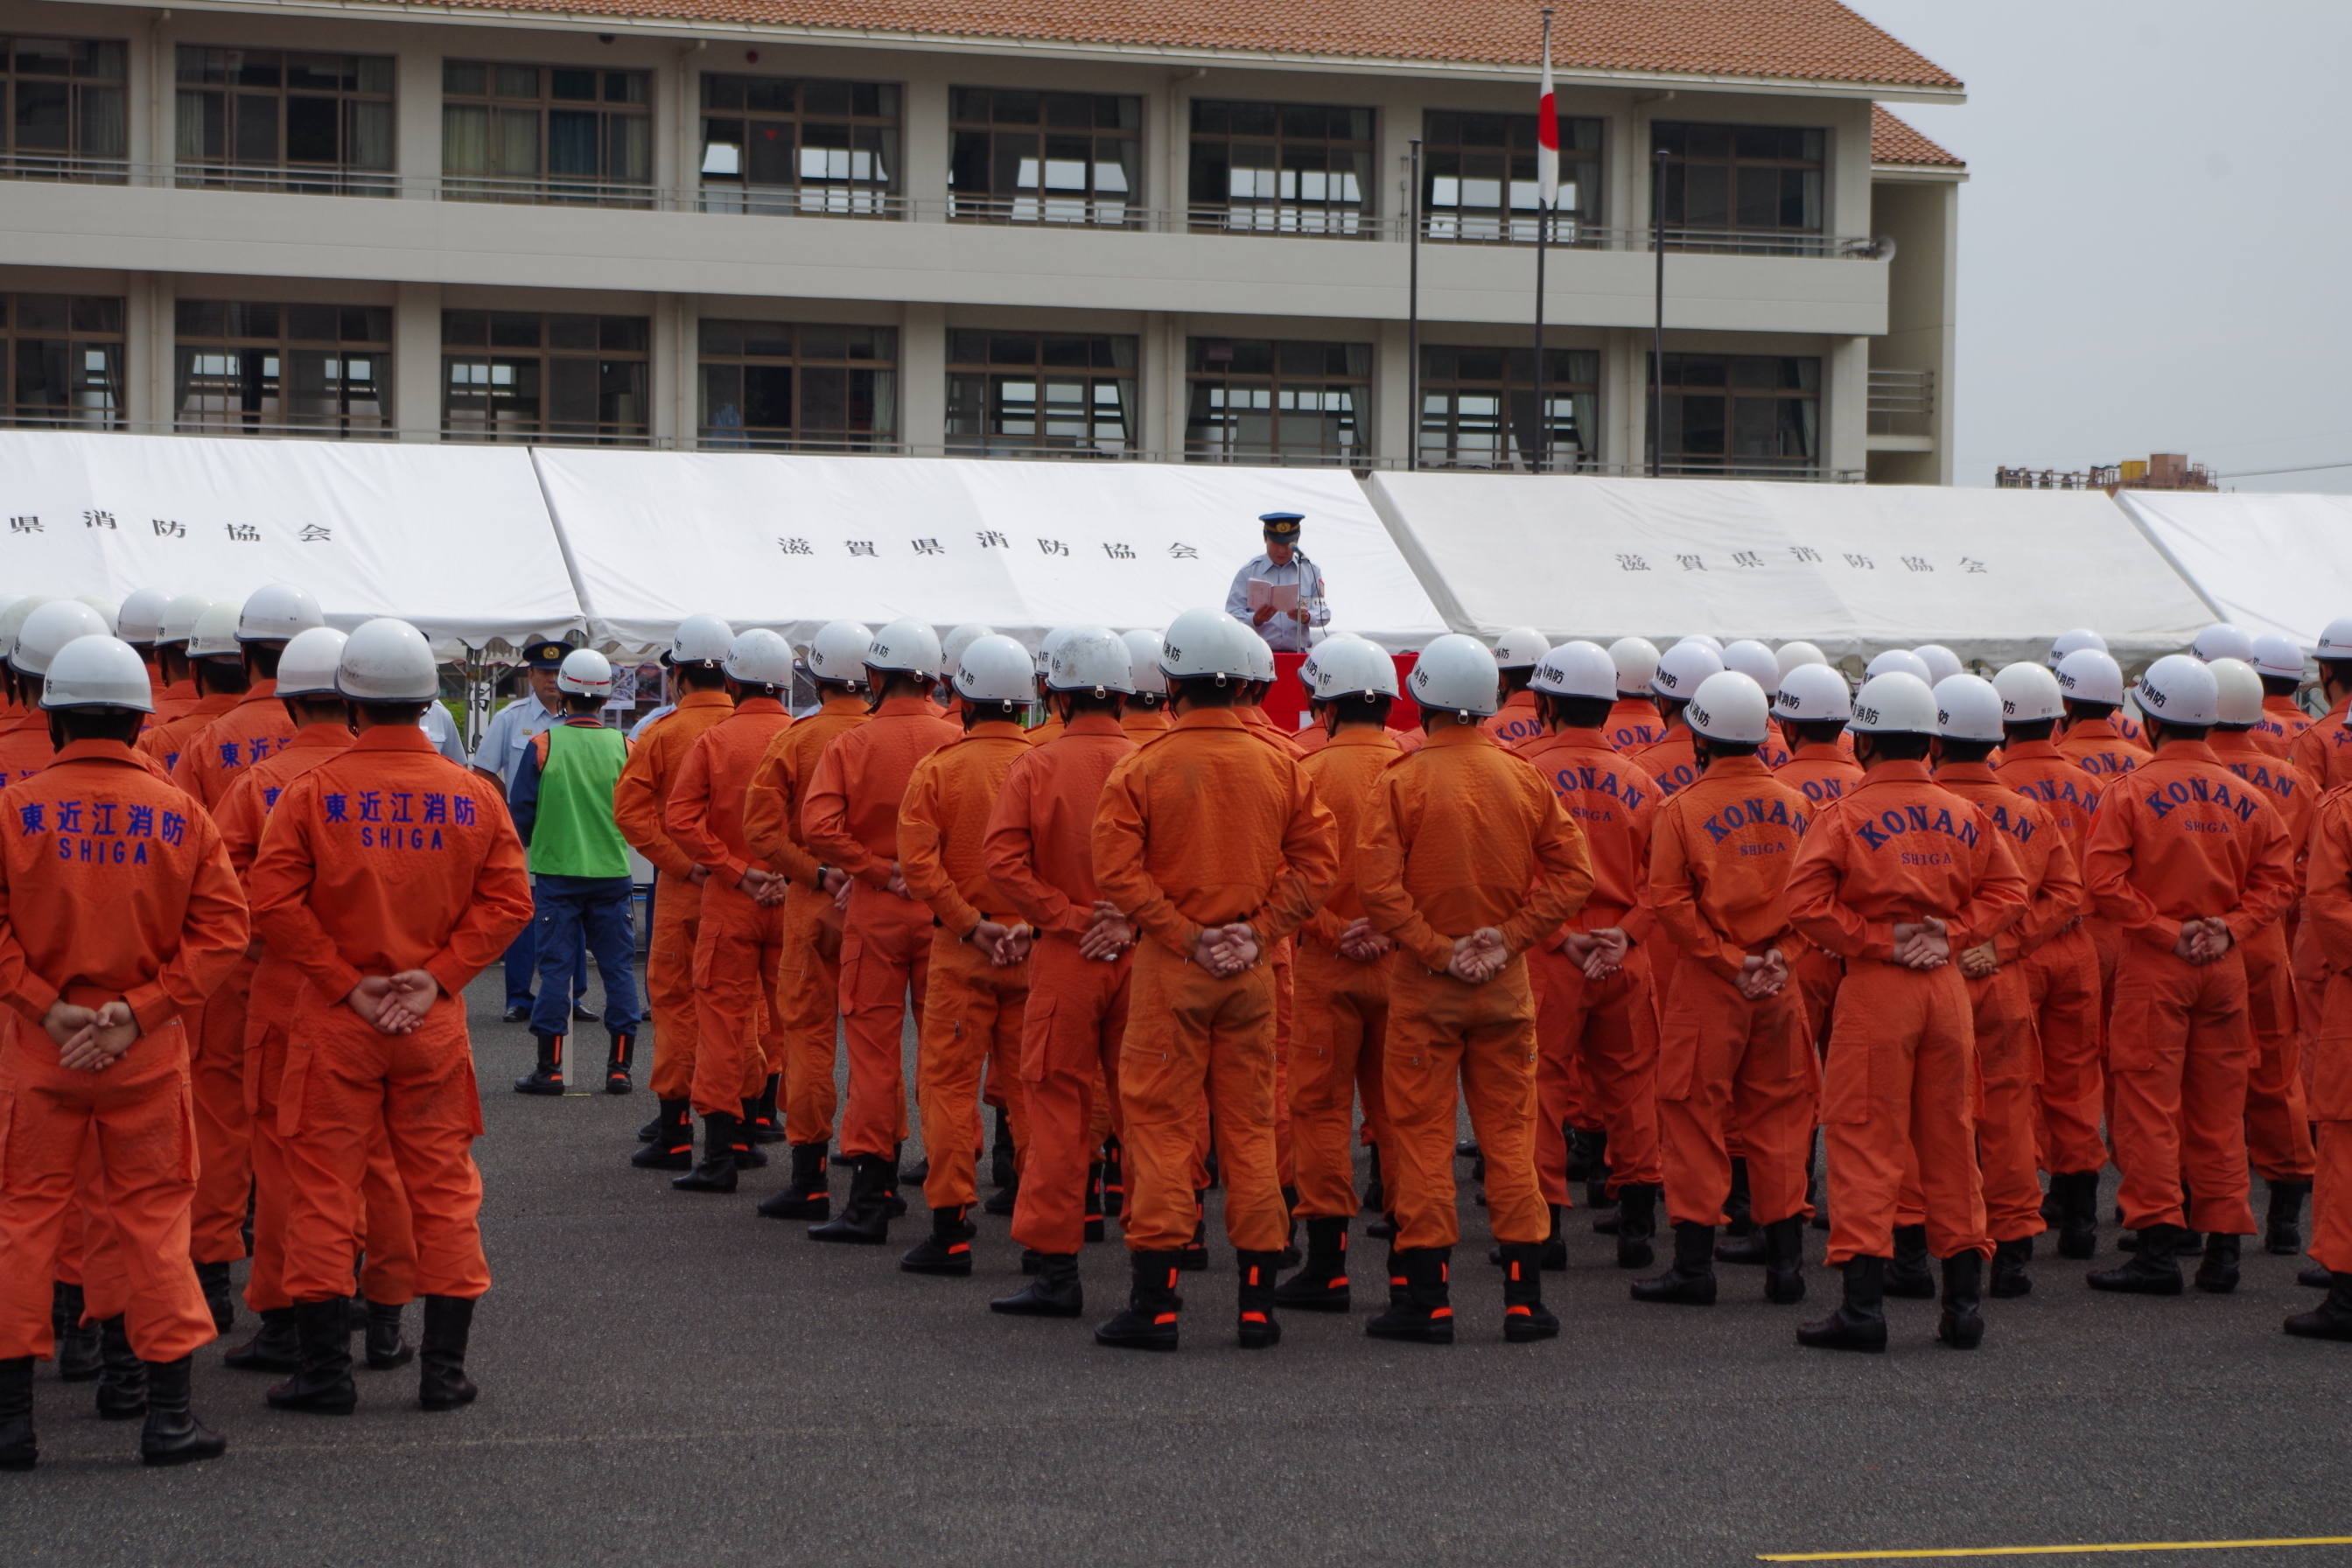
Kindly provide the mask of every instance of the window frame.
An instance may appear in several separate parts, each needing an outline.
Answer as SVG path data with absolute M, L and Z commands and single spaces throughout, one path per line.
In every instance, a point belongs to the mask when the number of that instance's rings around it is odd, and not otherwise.
M 948 334 L 946 451 L 952 456 L 1051 457 L 1088 459 L 1132 459 L 1143 456 L 1139 337 L 1130 334 L 1054 331 L 1030 329 L 951 329 Z M 1055 401 L 1043 394 L 1054 381 L 1083 383 L 1086 433 L 1053 433 Z M 1009 416 L 1012 405 L 1000 394 L 1024 375 L 1034 390 L 1025 405 L 1037 428 L 1025 435 L 992 427 Z M 1087 344 L 1087 364 L 1048 363 L 1048 343 Z M 1025 362 L 994 357 L 999 345 L 1025 338 L 1034 341 L 1034 357 Z M 1097 412 L 1107 402 L 1116 412 L 1119 431 L 1116 445 L 1105 446 L 1101 427 L 1107 423 Z M 991 428 L 958 431 L 958 421 L 974 419 L 974 392 L 979 393 L 978 420 Z M 980 358 L 964 352 L 982 344 Z
M 699 73 L 697 104 L 698 147 L 697 172 L 698 210 L 777 216 L 895 216 L 903 213 L 904 88 L 901 84 L 821 77 L 708 71 Z M 879 181 L 845 176 L 842 183 L 806 181 L 807 127 L 847 128 L 853 165 L 859 152 L 870 152 L 886 171 Z M 747 167 L 755 127 L 793 126 L 791 181 L 753 185 Z M 793 109 L 750 109 L 748 86 L 754 81 L 792 87 Z M 813 110 L 806 107 L 809 88 L 847 88 L 853 102 L 848 113 Z M 746 83 L 744 108 L 712 103 L 715 83 Z M 889 109 L 866 115 L 856 110 L 856 95 L 866 91 L 887 96 Z M 713 140 L 712 128 L 731 121 L 737 126 L 739 140 L 731 143 Z M 734 148 L 733 171 L 714 170 L 719 147 Z M 870 151 L 856 145 L 867 132 L 879 145 Z
M 1538 237 L 1537 118 L 1536 114 L 1428 109 L 1423 118 L 1421 223 L 1423 238 L 1440 242 L 1532 244 Z M 1598 247 L 1605 240 L 1603 193 L 1607 122 L 1603 117 L 1559 112 L 1560 184 L 1576 189 L 1576 204 L 1556 207 L 1547 243 L 1565 247 Z M 1460 162 L 1473 157 L 1508 159 L 1508 177 L 1494 179 L 1498 202 L 1474 206 L 1458 200 L 1442 205 L 1437 199 L 1441 183 L 1451 177 L 1458 192 L 1475 180 L 1457 167 L 1449 174 L 1443 168 L 1448 158 Z M 1457 124 L 1451 142 L 1437 140 L 1449 122 L 1499 122 L 1500 141 L 1471 142 Z
M 126 184 L 128 175 L 128 42 L 119 39 L 73 37 L 0 30 L 0 165 L 14 178 L 47 177 L 91 183 Z M 28 149 L 19 144 L 19 120 L 26 86 L 45 86 L 64 83 L 65 147 Z M 20 69 L 20 44 L 59 44 L 70 52 L 64 74 Z M 101 101 L 110 93 L 112 103 L 111 150 L 91 144 L 92 100 Z M 110 50 L 116 72 L 110 77 L 80 68 Z
M 655 126 L 652 106 L 654 70 L 636 68 L 606 68 L 553 62 L 446 57 L 442 61 L 443 150 L 440 189 L 444 200 L 651 208 L 656 201 Z M 595 172 L 555 171 L 555 115 L 593 115 Z M 497 168 L 505 137 L 500 117 L 527 113 L 536 118 L 531 141 L 534 168 L 527 174 Z M 479 112 L 484 122 L 479 139 L 485 168 L 470 169 L 452 165 L 452 151 L 475 139 L 457 133 L 457 115 Z M 641 127 L 640 145 L 622 150 L 622 158 L 636 156 L 643 163 L 635 179 L 613 169 L 624 126 Z M 593 98 L 559 97 L 555 90 L 560 75 L 587 75 L 596 79 Z M 534 71 L 536 90 L 530 95 L 501 91 L 501 74 Z M 457 72 L 476 69 L 483 72 L 481 91 L 468 91 L 452 85 Z M 614 81 L 636 83 L 641 96 L 615 99 L 609 95 Z
M 274 301 L 180 300 L 174 301 L 173 426 L 176 431 L 203 434 L 278 434 L 358 439 L 393 439 L 398 436 L 392 385 L 393 314 L 390 307 Z M 270 384 L 266 355 L 275 352 L 278 367 L 274 378 L 277 408 L 188 409 L 191 397 L 203 395 L 193 384 L 197 375 L 235 376 L 247 384 L 236 390 L 248 403 Z M 327 354 L 335 405 L 332 414 L 308 416 L 288 409 L 289 399 L 300 396 L 299 387 L 288 391 L 297 357 Z M 242 324 L 233 313 L 266 309 L 277 311 L 275 332 L 192 331 L 188 324 L 191 314 L 211 309 L 222 310 L 225 329 Z M 376 405 L 373 414 L 356 413 L 347 371 L 352 361 L 363 357 L 370 363 L 367 399 Z M 294 334 L 297 314 L 315 310 L 335 312 L 336 337 Z M 238 359 L 237 370 L 208 370 L 191 362 L 206 353 Z M 363 326 L 382 325 L 381 337 L 345 335 L 354 315 Z
M 126 300 L 118 296 L 57 294 L 28 290 L 0 292 L 0 427 L 120 430 L 125 428 Z M 61 345 L 70 363 L 79 362 L 83 376 L 91 369 L 87 357 L 94 351 L 104 351 L 109 362 L 104 368 L 103 403 L 94 406 L 76 403 L 38 405 L 43 410 L 64 408 L 62 414 L 26 414 L 21 399 L 26 344 Z M 23 325 L 23 305 L 26 300 L 65 301 L 65 325 L 61 330 Z M 102 321 L 110 314 L 111 326 L 86 324 L 92 316 Z M 72 398 L 83 395 L 80 383 L 68 390 Z M 96 418 L 78 416 L 95 412 Z
M 1142 96 L 1135 94 L 1053 91 L 960 85 L 950 89 L 949 204 L 950 218 L 958 221 L 1134 228 L 1145 222 L 1146 168 Z M 1083 137 L 1090 144 L 1080 163 L 1085 172 L 1083 187 L 1058 187 L 1047 184 L 1056 165 L 1072 160 L 1054 157 L 1053 142 L 1072 142 Z M 998 190 L 995 176 L 1008 151 L 1015 151 L 1015 161 L 1035 165 L 1037 184 L 1024 188 L 1017 180 L 1011 193 Z M 997 118 L 998 100 L 1024 96 L 1036 99 L 1036 117 L 1032 122 Z M 957 182 L 975 151 L 989 177 L 986 190 L 971 194 Z M 1087 124 L 1055 124 L 1053 109 L 1083 100 L 1088 104 Z M 1129 189 L 1113 193 L 1102 183 L 1105 169 L 1114 167 Z M 982 93 L 990 98 L 985 116 L 971 114 L 972 100 Z M 1021 142 L 1034 142 L 1034 157 L 1022 161 L 1016 152 Z M 1130 155 L 1126 161 L 1103 157 L 1106 148 L 1125 148 Z
M 698 322 L 696 371 L 697 446 L 704 450 L 745 449 L 855 452 L 890 451 L 898 447 L 898 389 L 900 374 L 898 330 L 892 326 L 757 321 L 737 318 L 712 318 Z M 730 369 L 783 369 L 790 372 L 791 424 L 785 426 L 713 423 L 710 372 Z M 855 403 L 855 378 L 862 374 L 874 378 L 865 394 L 871 422 L 861 434 L 849 425 L 835 431 L 812 432 L 805 413 L 811 371 L 844 371 L 850 391 L 844 403 Z M 790 351 L 781 353 L 718 350 L 709 345 L 714 329 L 743 327 L 789 335 Z M 852 353 L 832 356 L 810 353 L 810 332 L 872 333 L 875 353 L 863 359 Z M 751 399 L 739 390 L 737 406 L 740 411 Z
M 1189 462 L 1268 463 L 1275 466 L 1367 467 L 1375 443 L 1373 418 L 1376 355 L 1373 343 L 1203 334 L 1188 337 L 1185 354 L 1184 459 Z M 1319 400 L 1345 388 L 1356 395 L 1343 427 L 1354 432 L 1355 440 L 1285 443 L 1284 424 L 1312 421 L 1328 430 L 1333 416 L 1328 407 L 1284 409 L 1284 399 L 1310 393 Z M 1263 372 L 1207 369 L 1221 344 L 1229 363 L 1240 344 L 1264 345 L 1268 368 Z M 1262 413 L 1270 434 L 1264 443 L 1239 439 L 1230 432 Z M 1286 353 L 1320 354 L 1328 363 L 1323 370 L 1285 368 Z M 1236 388 L 1265 393 L 1264 407 L 1235 410 L 1230 398 Z M 1328 362 L 1335 353 L 1348 358 L 1361 354 L 1362 371 L 1329 369 Z M 1229 433 L 1223 437 L 1195 433 L 1221 428 Z
M 184 42 L 174 44 L 173 77 L 174 183 L 182 186 L 384 196 L 395 194 L 398 137 L 396 57 L 388 54 L 277 48 Z M 332 103 L 337 156 L 331 162 L 292 157 L 296 101 Z M 299 58 L 333 58 L 343 62 L 345 78 L 360 80 L 373 64 L 383 67 L 383 88 L 291 86 L 289 62 Z M 269 156 L 249 156 L 237 145 L 246 133 L 246 104 L 274 99 Z M 383 141 L 383 163 L 353 163 L 362 109 L 382 107 L 382 123 L 372 132 Z M 266 58 L 275 59 L 276 84 L 237 81 L 238 73 Z M 220 156 L 191 155 L 190 132 L 204 137 L 209 129 L 219 133 Z M 217 100 L 217 123 L 208 122 L 202 100 Z M 217 63 L 222 75 L 215 81 L 201 74 Z M 192 57 L 198 75 L 190 75 Z
M 1663 120 L 1651 122 L 1649 142 L 1653 173 L 1650 206 L 1653 226 L 1663 223 L 1667 247 L 1687 251 L 1731 253 L 1802 253 L 1817 250 L 1828 237 L 1830 131 L 1825 127 Z M 1777 203 L 1784 209 L 1790 198 L 1787 174 L 1798 175 L 1799 205 L 1811 204 L 1811 222 L 1749 224 L 1742 220 L 1742 170 L 1778 170 L 1783 174 Z M 1688 219 L 1692 170 L 1698 167 L 1724 171 L 1724 224 L 1695 226 Z M 1740 151 L 1744 138 L 1768 136 L 1782 140 L 1813 138 L 1818 150 L 1813 155 L 1766 155 Z M 1691 132 L 1723 132 L 1728 151 L 1694 154 L 1688 151 Z M 1655 168 L 1660 151 L 1667 153 L 1662 178 Z
M 1664 427 L 1649 435 L 1663 472 L 1727 478 L 1820 478 L 1824 472 L 1822 407 L 1822 355 L 1670 351 L 1664 355 L 1669 372 L 1676 376 L 1664 386 Z M 1785 432 L 1787 416 L 1776 409 L 1794 404 L 1796 421 L 1812 447 L 1811 454 L 1791 458 L 1775 454 L 1746 454 L 1736 451 L 1741 427 L 1742 405 L 1773 405 L 1772 426 L 1777 439 Z M 1722 453 L 1694 453 L 1688 448 L 1689 405 L 1697 400 L 1721 401 Z M 1737 383 L 1735 364 L 1777 364 L 1776 377 L 1794 373 L 1801 383 L 1811 366 L 1811 386 Z M 1692 382 L 1687 376 L 1694 362 L 1721 362 L 1721 380 Z M 1644 389 L 1654 409 L 1660 405 L 1655 356 L 1645 353 L 1646 374 L 1652 378 Z M 1677 449 L 1668 449 L 1664 440 L 1669 429 L 1680 437 Z M 1810 429 L 1802 408 L 1811 404 Z
M 1199 98 L 1191 100 L 1187 131 L 1187 219 L 1193 230 L 1372 237 L 1379 232 L 1379 110 L 1370 106 L 1291 103 L 1268 100 Z M 1282 190 L 1292 148 L 1321 147 L 1327 157 L 1336 150 L 1361 158 L 1353 172 L 1360 194 L 1355 200 L 1285 198 Z M 1271 146 L 1274 192 L 1269 203 L 1233 195 L 1234 146 Z M 1219 146 L 1226 150 L 1222 164 L 1227 195 L 1213 199 L 1205 193 L 1203 151 Z M 1269 110 L 1275 130 L 1265 133 L 1230 129 L 1234 110 Z M 1328 135 L 1328 116 L 1364 115 L 1363 137 Z M 1327 134 L 1309 135 L 1289 130 L 1294 117 L 1327 116 Z M 1202 123 L 1221 116 L 1229 123 L 1222 130 Z M 1301 166 L 1296 174 L 1315 173 Z M 1327 180 L 1333 171 L 1320 170 Z
M 651 445 L 651 318 L 584 312 L 476 310 L 443 310 L 440 388 L 442 440 L 466 443 L 630 446 Z M 537 410 L 529 421 L 496 417 L 496 393 L 483 394 L 483 417 L 460 424 L 457 386 L 520 386 L 520 377 L 500 381 L 496 373 L 502 363 L 510 370 L 535 364 L 531 398 Z M 549 405 L 564 391 L 556 385 L 555 366 L 593 363 L 600 416 L 593 421 L 550 418 Z M 635 367 L 635 385 L 621 394 L 637 398 L 635 420 L 604 419 L 602 401 L 614 391 L 606 384 L 615 366 Z M 581 322 L 594 322 L 596 347 L 551 343 L 558 321 L 576 331 Z M 535 318 L 535 342 L 528 346 L 511 340 L 514 325 Z M 452 334 L 476 318 L 482 323 L 481 343 L 458 341 Z M 604 347 L 605 337 L 618 329 L 635 331 L 635 346 Z M 478 367 L 488 374 L 458 380 L 457 371 Z M 509 342 L 498 342 L 501 330 L 509 332 Z
M 1530 471 L 1535 468 L 1527 448 L 1535 429 L 1534 351 L 1531 346 L 1505 347 L 1423 343 L 1418 384 L 1421 404 L 1412 435 L 1418 468 Z M 1553 434 L 1545 445 L 1543 472 L 1590 472 L 1599 468 L 1601 353 L 1591 348 L 1547 347 L 1545 388 L 1546 423 Z M 1464 395 L 1495 399 L 1487 426 L 1499 443 L 1487 447 L 1492 461 L 1465 458 Z M 1499 374 L 1492 376 L 1465 373 L 1461 355 L 1499 355 Z M 1446 400 L 1441 415 L 1433 422 L 1432 396 Z M 1437 356 L 1453 356 L 1449 371 Z M 1473 409 L 1467 417 L 1476 421 L 1481 411 Z

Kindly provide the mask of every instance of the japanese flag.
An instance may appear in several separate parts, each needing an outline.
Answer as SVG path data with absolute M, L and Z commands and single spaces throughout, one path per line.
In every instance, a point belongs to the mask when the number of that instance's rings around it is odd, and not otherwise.
M 1538 117 L 1538 179 L 1540 205 L 1547 210 L 1556 205 L 1559 187 L 1559 134 L 1551 63 L 1549 49 L 1549 18 L 1547 15 Z

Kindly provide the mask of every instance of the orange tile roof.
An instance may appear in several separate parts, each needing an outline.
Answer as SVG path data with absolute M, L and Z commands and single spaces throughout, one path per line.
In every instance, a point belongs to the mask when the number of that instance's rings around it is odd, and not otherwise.
M 1478 64 L 1527 68 L 1539 61 L 1539 7 L 1530 0 L 437 0 L 430 8 L 484 9 L 898 34 Z M 1554 61 L 1559 68 L 1786 79 L 1958 89 L 1961 82 L 1837 0 L 1577 0 L 1559 6 L 1553 38 Z
M 1951 153 L 1881 105 L 1873 104 L 1872 161 L 1880 164 L 1928 165 L 1965 169 L 1965 162 Z

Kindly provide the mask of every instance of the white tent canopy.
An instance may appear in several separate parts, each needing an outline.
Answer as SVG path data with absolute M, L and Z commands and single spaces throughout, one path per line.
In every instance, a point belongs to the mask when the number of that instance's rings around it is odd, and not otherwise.
M 663 642 L 684 616 L 709 610 L 739 626 L 769 626 L 799 641 L 835 617 L 877 625 L 907 616 L 943 627 L 975 620 L 1033 644 L 1047 628 L 1077 622 L 1155 629 L 1199 605 L 1223 605 L 1235 571 L 1262 548 L 1260 513 L 1285 509 L 1305 513 L 1305 547 L 1324 570 L 1335 623 L 1402 649 L 1444 630 L 1434 607 L 1351 477 L 1329 470 L 751 454 L 682 454 L 539 448 L 535 460 L 595 637 L 631 647 Z
M 300 585 L 318 599 L 331 624 L 347 630 L 375 616 L 397 616 L 416 624 L 446 658 L 499 637 L 514 642 L 583 626 L 581 611 L 525 449 L 316 440 L 262 440 L 0 431 L 1 595 L 100 595 L 118 600 L 144 586 L 237 601 L 271 581 Z
M 1381 473 L 1367 481 L 1373 500 L 1454 629 L 1486 637 L 1525 624 L 1555 637 L 1675 637 L 1690 633 L 1814 641 L 1833 658 L 1934 642 L 1989 664 L 2043 656 L 2053 636 L 2076 626 L 2096 627 L 2125 659 L 2179 649 L 2211 618 L 2204 604 L 2119 510 L 2099 493 L 1464 474 Z
M 2144 533 L 2210 604 L 2215 616 L 2253 634 L 2282 633 L 2309 651 L 2329 622 L 2352 613 L 2352 495 L 2210 493 L 2125 490 L 2116 498 Z

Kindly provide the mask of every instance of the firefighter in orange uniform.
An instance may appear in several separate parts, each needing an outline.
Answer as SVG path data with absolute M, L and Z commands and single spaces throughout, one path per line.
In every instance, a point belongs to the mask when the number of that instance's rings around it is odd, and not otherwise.
M 1665 731 L 1664 738 L 1633 753 L 1658 784 L 1662 798 L 1669 798 L 1699 776 L 1693 739 L 1684 711 L 1699 684 L 1724 669 L 1718 652 L 1705 640 L 1690 638 L 1675 645 L 1661 658 L 1652 684 Z
M 16 717 L 0 735 L 0 785 L 30 778 L 47 766 L 55 752 L 47 714 L 40 707 L 42 677 L 50 658 L 69 642 L 89 635 L 109 635 L 98 612 L 77 601 L 42 600 L 19 621 L 12 636 L 0 622 L 0 638 L 5 639 L 6 678 Z
M 2322 797 L 2310 837 L 2305 926 L 2325 968 L 2325 999 L 2317 1025 L 2310 1107 L 2317 1130 L 2311 1252 L 2319 1279 L 2307 1270 L 2302 1282 L 2325 1285 L 2328 1293 L 2316 1308 L 2287 1317 L 2282 1327 L 2292 1336 L 2352 1341 L 2352 793 L 2339 789 Z M 2346 632 L 2336 647 L 2352 647 L 2352 626 L 2339 622 L 2329 633 Z
M 154 672 L 163 684 L 155 714 L 152 715 L 142 736 L 182 716 L 199 700 L 188 650 L 195 622 L 213 603 L 205 595 L 184 594 L 172 598 L 163 612 L 154 647 Z
M 2290 758 L 2294 742 L 2314 722 L 2296 700 L 2305 680 L 2305 661 L 2301 648 L 2292 638 L 2269 633 L 2253 639 L 2254 658 L 2249 661 L 2259 677 L 2263 693 L 2262 715 L 2252 731 L 2257 744 L 2276 757 Z
M 1851 718 L 1852 696 L 1843 675 L 1825 662 L 1793 664 L 1783 676 L 1772 704 L 1773 716 L 1789 740 L 1789 757 L 1774 772 L 1775 779 L 1798 790 L 1806 798 L 1809 815 L 1840 798 L 1863 780 L 1863 769 L 1852 760 L 1846 726 Z M 1835 995 L 1843 973 L 1843 960 L 1828 950 L 1808 943 L 1792 966 L 1805 1010 L 1807 1033 L 1818 1051 L 1825 1046 L 1833 1020 Z
M 2291 744 L 2290 758 L 2316 785 L 2324 795 L 2352 781 L 2352 616 L 2333 620 L 2319 637 L 2315 656 L 2320 692 L 2328 708 L 2324 717 L 2311 723 Z M 5 631 L 5 622 L 0 619 L 0 631 Z
M 1660 661 L 1659 649 L 1643 637 L 1625 637 L 1612 644 L 1608 650 L 1616 672 L 1616 700 L 1603 723 L 1604 733 L 1613 748 L 1632 755 L 1664 740 L 1666 734 L 1652 684 Z
M 168 684 L 159 648 L 164 615 L 174 596 L 158 588 L 141 588 L 122 599 L 116 616 L 116 635 L 139 654 L 149 671 L 152 691 L 159 703 L 163 700 Z
M 1167 680 L 1158 663 L 1161 635 L 1149 630 L 1131 630 L 1121 635 L 1129 648 L 1135 693 L 1120 710 L 1119 721 L 1122 731 L 1139 746 L 1171 727 Z
M 226 601 L 207 605 L 199 616 L 186 644 L 186 665 L 191 673 L 194 700 L 178 716 L 144 731 L 138 748 L 169 771 L 176 768 L 184 752 L 205 729 L 236 707 L 249 683 L 236 635 L 242 605 Z
M 1482 722 L 1482 728 L 1506 747 L 1517 750 L 1542 737 L 1548 731 L 1536 715 L 1537 699 L 1529 685 L 1536 668 L 1550 651 L 1549 640 L 1536 628 L 1523 626 L 1506 632 L 1496 639 L 1493 651 L 1501 683 L 1502 707 Z

